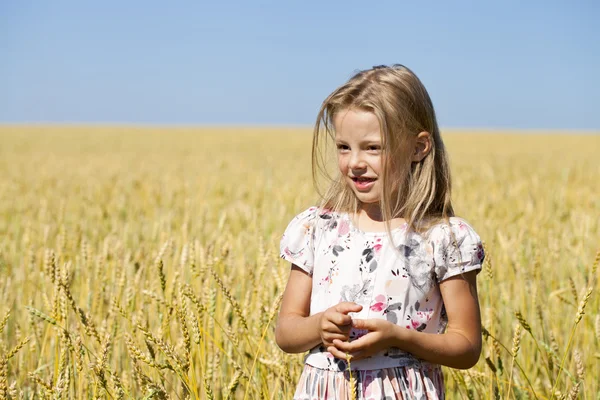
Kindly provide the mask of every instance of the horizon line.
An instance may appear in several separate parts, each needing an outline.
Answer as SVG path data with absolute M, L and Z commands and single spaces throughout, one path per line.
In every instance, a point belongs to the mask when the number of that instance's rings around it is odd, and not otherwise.
M 21 128 L 32 127 L 41 127 L 56 128 L 60 127 L 69 128 L 122 128 L 161 129 L 169 128 L 176 129 L 229 129 L 233 128 L 250 129 L 285 129 L 312 130 L 314 126 L 306 124 L 288 124 L 266 123 L 261 124 L 247 123 L 224 123 L 212 124 L 190 123 L 154 123 L 110 122 L 8 122 L 0 121 L 0 128 L 4 128 L 17 127 Z M 493 133 L 497 132 L 514 133 L 546 133 L 559 134 L 563 133 L 578 134 L 600 134 L 600 129 L 564 128 L 521 128 L 499 127 L 478 127 L 442 126 L 439 131 L 446 132 L 470 132 Z

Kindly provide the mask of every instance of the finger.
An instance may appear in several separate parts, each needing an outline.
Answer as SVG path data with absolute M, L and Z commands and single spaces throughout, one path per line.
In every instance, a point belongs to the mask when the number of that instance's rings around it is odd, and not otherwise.
M 349 331 L 352 327 L 351 323 L 349 324 L 341 324 L 336 321 L 328 321 L 321 328 L 323 332 L 327 332 L 335 334 L 340 334 L 347 335 Z
M 347 361 L 348 361 L 349 358 L 351 362 L 357 361 L 366 358 L 370 356 L 364 352 L 352 353 L 342 351 L 338 349 L 334 346 L 331 346 L 326 349 L 330 353 L 335 357 L 339 359 L 343 359 Z
M 372 331 L 377 329 L 376 322 L 372 319 L 353 319 L 352 322 L 352 327 L 356 329 L 367 330 Z
M 334 340 L 333 343 L 335 349 L 339 352 L 343 354 L 349 354 L 352 356 L 352 360 L 360 360 L 372 356 L 373 352 L 372 349 L 370 349 L 362 343 L 358 345 L 354 344 L 357 342 L 345 342 L 338 340 Z
M 332 342 L 337 348 L 343 351 L 351 353 L 356 353 L 362 351 L 368 351 L 374 343 L 375 337 L 371 336 L 374 334 L 368 334 L 353 341 L 343 341 L 335 338 Z
M 356 341 L 354 342 L 343 341 L 337 338 L 333 340 L 332 341 L 333 345 L 339 350 L 346 353 L 353 353 L 358 351 L 362 349 L 359 348 L 355 345 Z
M 340 334 L 332 334 L 328 333 L 324 335 L 322 339 L 324 344 L 329 345 L 333 344 L 333 341 L 336 340 L 343 342 L 348 340 L 347 336 Z
M 351 355 L 351 361 L 353 362 L 361 360 L 366 358 L 370 356 L 365 352 L 357 352 L 355 353 L 346 353 Z
M 341 351 L 334 346 L 329 346 L 327 349 L 327 351 L 333 355 L 335 357 L 339 359 L 346 360 L 348 359 L 348 354 L 344 352 Z M 352 356 L 351 361 L 353 358 Z
M 341 312 L 339 313 L 347 314 L 350 312 L 357 312 L 361 311 L 363 307 L 362 306 L 352 302 L 340 302 L 336 307 L 336 311 Z
M 337 325 L 338 326 L 350 326 L 351 328 L 352 322 L 352 318 L 348 315 L 339 312 L 332 315 L 330 321 Z
M 352 317 L 344 313 L 339 312 L 335 312 L 329 316 L 329 321 L 330 321 L 339 326 L 351 326 L 352 324 Z
M 323 325 L 323 329 L 329 329 L 331 325 L 340 326 L 351 325 L 352 321 L 351 317 L 345 314 L 338 312 L 334 310 L 336 309 L 330 311 L 323 315 L 323 319 L 322 323 Z

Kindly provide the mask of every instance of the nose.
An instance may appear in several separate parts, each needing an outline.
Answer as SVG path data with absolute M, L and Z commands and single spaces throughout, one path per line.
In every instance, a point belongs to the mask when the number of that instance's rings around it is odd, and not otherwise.
M 355 151 L 351 153 L 351 154 L 349 162 L 349 167 L 354 170 L 360 170 L 366 168 L 366 163 L 361 152 L 359 151 Z

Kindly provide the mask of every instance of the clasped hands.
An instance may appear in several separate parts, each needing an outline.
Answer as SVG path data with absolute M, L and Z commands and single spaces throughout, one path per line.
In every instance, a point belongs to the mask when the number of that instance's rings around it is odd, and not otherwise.
M 323 343 L 329 352 L 335 357 L 343 359 L 359 360 L 370 356 L 380 351 L 393 346 L 395 341 L 395 330 L 397 326 L 386 320 L 380 319 L 352 319 L 347 313 L 361 311 L 363 307 L 353 302 L 342 302 L 324 311 L 320 318 L 319 325 L 321 338 Z M 350 342 L 349 339 L 350 332 L 353 328 L 357 330 L 369 331 L 359 338 Z

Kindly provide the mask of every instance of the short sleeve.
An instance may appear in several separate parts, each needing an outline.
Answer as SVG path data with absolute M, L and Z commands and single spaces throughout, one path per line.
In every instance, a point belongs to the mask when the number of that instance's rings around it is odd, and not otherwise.
M 434 270 L 436 277 L 438 283 L 456 275 L 475 270 L 480 271 L 485 257 L 482 243 L 480 237 L 470 225 L 463 220 L 458 218 L 452 217 L 449 224 L 444 223 L 434 228 L 430 235 L 430 243 L 432 244 L 434 253 Z
M 283 235 L 280 244 L 280 257 L 285 260 L 296 265 L 301 268 L 309 274 L 312 275 L 314 264 L 315 223 L 318 211 L 318 207 L 312 207 L 299 214 L 290 222 Z

